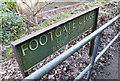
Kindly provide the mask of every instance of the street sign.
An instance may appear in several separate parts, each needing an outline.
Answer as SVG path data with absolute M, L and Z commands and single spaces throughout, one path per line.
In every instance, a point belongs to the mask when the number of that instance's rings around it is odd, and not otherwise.
M 62 47 L 67 44 L 72 40 L 76 38 L 86 31 L 87 30 L 91 28 L 96 26 L 97 17 L 98 13 L 98 7 L 95 7 L 88 10 L 82 12 L 78 14 L 72 16 L 60 22 L 54 24 L 43 29 L 33 33 L 15 41 L 11 44 L 14 50 L 14 52 L 17 58 L 19 64 L 22 71 L 22 72 L 26 72 L 27 71 L 32 67 L 44 59 L 48 56 L 50 55 Z

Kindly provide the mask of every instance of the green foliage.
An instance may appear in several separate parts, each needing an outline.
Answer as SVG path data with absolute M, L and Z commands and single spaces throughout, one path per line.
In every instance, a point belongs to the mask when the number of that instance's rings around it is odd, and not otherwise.
M 2 55 L 0 55 L 0 60 L 3 59 Z
M 7 10 L 7 9 L 6 5 L 2 2 L 0 0 L 0 17 L 2 13 Z
M 44 23 L 38 24 L 41 26 L 37 29 L 41 29 L 53 24 L 54 23 L 56 23 L 70 16 L 72 14 L 70 13 L 59 13 L 61 14 L 57 14 L 50 19 L 43 22 Z
M 0 23 L 0 40 L 1 38 L 0 42 L 9 43 L 7 42 L 14 41 L 16 39 L 18 39 L 21 35 L 22 34 L 27 30 L 25 26 L 26 26 L 24 22 L 24 18 L 23 15 L 14 13 L 12 12 L 7 8 L 5 7 L 7 7 L 6 4 L 5 4 L 1 2 L 0 3 L 0 21 L 3 23 Z
M 17 3 L 15 2 L 5 2 L 6 6 L 10 11 L 17 12 L 17 8 L 16 10 L 17 6 Z
M 13 56 L 12 53 L 12 48 L 8 47 L 10 48 L 6 48 L 6 60 L 8 60 Z

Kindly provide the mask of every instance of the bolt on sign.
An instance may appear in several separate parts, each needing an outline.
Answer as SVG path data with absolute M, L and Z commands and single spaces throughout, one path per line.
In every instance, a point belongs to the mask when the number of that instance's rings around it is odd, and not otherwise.
M 98 13 L 98 7 L 95 7 L 88 10 L 82 12 L 75 15 L 71 16 L 68 18 L 60 22 L 54 24 L 43 29 L 33 33 L 15 41 L 11 44 L 13 48 L 15 54 L 17 58 L 19 64 L 22 71 L 22 72 L 26 72 L 32 67 L 36 64 L 43 60 L 44 59 L 48 56 L 50 55 L 65 45 L 75 38 L 76 38 L 87 30 L 95 26 L 96 26 L 96 24 Z

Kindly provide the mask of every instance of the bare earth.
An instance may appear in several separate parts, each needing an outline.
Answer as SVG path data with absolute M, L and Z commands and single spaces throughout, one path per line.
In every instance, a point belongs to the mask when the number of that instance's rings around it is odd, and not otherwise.
M 119 79 L 120 81 L 120 66 L 119 68 L 120 62 L 120 35 L 119 37 L 112 45 L 109 49 L 109 55 L 113 55 L 112 56 L 110 59 L 109 58 L 107 63 L 105 63 L 105 67 L 102 69 L 102 73 L 98 74 L 97 78 L 95 79 L 110 79 L 108 80 L 113 79 L 115 79 L 113 81 L 116 79 L 118 80 Z M 120 19 L 114 23 L 111 27 L 114 31 L 115 32 L 109 32 L 109 33 L 112 37 L 113 38 L 120 30 Z M 107 34 L 107 31 L 112 31 L 108 29 L 109 30 L 105 31 Z

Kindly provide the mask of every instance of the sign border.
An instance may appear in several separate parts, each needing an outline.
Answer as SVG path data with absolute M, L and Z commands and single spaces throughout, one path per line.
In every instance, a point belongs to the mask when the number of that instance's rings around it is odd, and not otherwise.
M 58 27 L 60 25 L 65 23 L 69 21 L 72 21 L 74 19 L 78 18 L 78 17 L 83 15 L 91 11 L 96 10 L 97 10 L 97 15 L 95 20 L 95 24 L 94 22 L 96 28 L 97 20 L 98 12 L 99 8 L 100 7 L 97 6 L 93 7 L 84 11 L 82 11 L 77 14 L 71 16 L 59 22 L 49 26 L 37 31 L 32 33 L 33 34 L 26 35 L 26 36 L 14 41 L 14 42 L 11 43 L 11 45 L 13 49 L 13 51 L 16 57 L 17 61 L 19 65 L 19 67 L 23 75 L 23 77 L 29 76 L 28 75 L 27 73 L 26 75 L 23 69 L 22 61 L 21 61 L 20 57 L 16 48 L 16 46 L 28 40 L 33 38 L 34 37 L 38 36 L 38 35 L 53 29 L 54 28 Z

